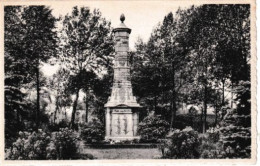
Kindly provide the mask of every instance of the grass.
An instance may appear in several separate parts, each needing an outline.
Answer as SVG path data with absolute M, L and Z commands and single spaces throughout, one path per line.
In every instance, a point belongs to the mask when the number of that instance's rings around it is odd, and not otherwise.
M 83 148 L 85 149 L 81 152 L 84 154 L 91 154 L 98 159 L 152 159 L 155 157 L 160 157 L 161 155 L 161 153 L 158 148 L 125 148 L 119 149 L 121 148 L 113 149 L 101 149 L 87 148 Z

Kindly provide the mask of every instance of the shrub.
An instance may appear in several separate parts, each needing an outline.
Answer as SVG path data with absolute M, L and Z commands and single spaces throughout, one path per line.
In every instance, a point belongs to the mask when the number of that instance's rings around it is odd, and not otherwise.
M 226 154 L 227 153 L 223 150 L 222 145 L 221 143 L 217 142 L 218 143 L 214 143 L 206 140 L 208 139 L 207 137 L 202 139 L 206 139 L 201 142 L 200 149 L 200 158 L 209 159 L 216 159 L 225 158 Z
M 25 127 L 23 123 L 22 122 L 18 122 L 13 120 L 14 121 L 8 120 L 6 120 L 5 133 L 5 146 L 6 148 L 12 146 L 12 144 L 19 136 L 18 132 L 22 130 L 24 130 Z
M 103 124 L 97 119 L 92 119 L 92 121 L 86 124 L 81 126 L 81 134 L 80 134 L 82 139 L 87 143 L 92 143 L 99 142 L 103 140 L 104 140 L 105 133 L 105 129 Z
M 241 114 L 241 116 L 238 111 L 230 109 L 228 111 L 220 125 L 220 130 L 219 128 L 220 134 L 220 138 L 219 142 L 223 144 L 223 148 L 225 149 L 227 159 L 228 158 L 250 158 L 251 154 L 251 129 L 250 124 L 248 126 L 248 122 L 250 123 L 251 117 L 250 115 L 245 115 Z
M 248 145 L 248 142 L 240 140 L 237 140 L 241 137 L 246 140 L 247 136 L 246 134 L 244 138 L 243 135 L 238 135 L 240 134 L 244 132 L 240 132 L 239 134 L 236 132 L 241 130 L 241 128 L 237 128 L 232 125 L 229 127 L 230 126 L 221 127 L 218 129 L 213 129 L 206 131 L 208 132 L 201 136 L 201 144 L 200 148 L 201 152 L 201 158 L 209 158 L 213 159 L 220 158 L 244 158 L 249 156 L 250 154 L 250 149 Z M 243 145 L 247 145 L 247 147 L 245 146 L 240 146 Z
M 144 118 L 144 120 L 140 123 L 139 124 L 138 129 L 138 133 L 141 137 L 140 142 L 159 142 L 159 139 L 165 138 L 165 137 L 169 130 L 169 123 L 166 121 L 162 119 L 160 115 L 151 115 Z
M 67 129 L 62 129 L 58 132 L 48 133 L 41 131 L 43 130 L 38 130 L 38 132 L 19 132 L 19 136 L 17 140 L 14 142 L 10 148 L 5 150 L 6 151 L 5 155 L 5 159 L 10 160 L 33 160 L 56 159 L 69 159 L 75 157 L 77 154 L 76 138 L 71 130 Z
M 76 158 L 77 156 L 77 138 L 74 132 L 71 130 L 67 128 L 61 128 L 59 132 L 53 132 L 52 135 L 52 139 L 48 145 L 46 149 L 47 149 L 47 159 L 69 159 Z
M 6 152 L 6 159 L 15 160 L 27 160 L 34 159 L 38 160 L 45 159 L 47 154 L 46 149 L 46 147 L 50 141 L 50 135 L 40 130 L 37 132 L 31 132 L 33 133 L 25 132 L 19 132 L 19 136 L 17 140 L 12 144 L 11 148 L 7 149 Z
M 220 126 L 217 130 L 213 128 L 209 130 L 201 138 L 201 147 L 200 145 L 201 153 L 201 158 L 249 158 L 251 151 L 251 139 L 250 126 L 247 125 L 248 120 L 250 122 L 250 115 L 239 115 L 236 110 L 229 109 L 224 116 L 223 121 L 220 122 Z
M 199 114 L 191 116 L 191 114 L 179 114 L 181 115 L 176 115 L 176 118 L 174 123 L 173 124 L 174 128 L 182 130 L 188 126 L 191 126 L 195 131 L 202 132 L 202 127 L 201 114 Z M 207 128 L 215 126 L 215 115 L 207 115 L 207 119 L 206 128 Z
M 226 153 L 226 158 L 250 158 L 251 156 L 251 99 L 251 92 L 250 88 L 251 84 L 250 81 L 239 81 L 235 86 L 234 90 L 236 95 L 236 97 L 235 101 L 238 103 L 236 108 L 234 109 L 228 109 L 224 112 L 228 112 L 224 115 L 222 123 L 221 121 L 220 123 L 220 138 L 219 142 L 223 144 L 223 147 Z
M 164 139 L 163 142 L 162 146 L 160 148 L 162 152 L 162 158 L 166 158 L 183 159 L 190 159 L 199 158 L 199 146 L 200 144 L 199 137 L 198 133 L 191 128 L 192 127 L 188 127 L 182 130 L 176 130 L 169 132 L 168 136 L 167 134 L 167 139 Z
M 213 128 L 208 129 L 206 133 L 208 136 L 208 138 L 209 142 L 216 143 L 219 141 L 220 136 L 220 132 L 218 128 L 215 128 L 211 127 Z
M 63 120 L 58 123 L 50 124 L 48 127 L 48 128 L 51 132 L 54 131 L 59 131 L 61 128 L 65 128 L 69 127 L 69 123 L 65 120 Z
M 224 150 L 223 149 L 223 143 L 222 145 L 219 141 L 219 130 L 215 128 L 210 128 L 206 133 L 201 135 L 200 138 L 200 144 L 201 142 L 200 149 L 200 156 L 201 158 L 212 159 L 221 158 L 225 158 L 226 154 Z

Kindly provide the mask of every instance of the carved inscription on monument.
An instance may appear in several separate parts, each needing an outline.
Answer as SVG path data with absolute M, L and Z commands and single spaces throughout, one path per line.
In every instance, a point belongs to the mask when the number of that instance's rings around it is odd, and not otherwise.
M 122 137 L 127 136 L 132 136 L 133 134 L 133 130 L 132 113 L 132 109 L 126 108 L 115 108 L 114 110 L 113 108 L 111 113 L 113 114 L 112 119 L 112 132 L 114 136 Z
M 113 109 L 112 113 L 132 113 L 131 110 L 132 109 Z
M 128 123 L 126 115 L 124 115 L 123 121 L 124 121 L 123 125 L 124 123 L 124 130 L 123 128 L 124 134 L 127 134 L 129 132 L 128 129 Z
M 123 114 L 119 112 L 119 113 L 114 112 L 113 114 L 114 114 L 112 121 L 112 135 L 115 136 L 121 137 L 128 136 L 133 136 L 133 130 L 132 115 L 130 110 L 128 113 L 124 112 Z M 120 111 L 122 111 L 121 109 Z
M 118 115 L 118 119 L 116 121 L 117 126 L 116 127 L 116 134 L 121 135 L 121 128 L 120 117 Z

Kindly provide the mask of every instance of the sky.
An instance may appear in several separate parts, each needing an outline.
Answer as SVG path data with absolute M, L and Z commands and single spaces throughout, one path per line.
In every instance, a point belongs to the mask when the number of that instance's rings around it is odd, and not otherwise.
M 132 2 L 126 1 L 85 1 L 78 6 L 85 6 L 90 7 L 91 11 L 95 8 L 99 9 L 101 12 L 103 17 L 110 21 L 113 28 L 117 27 L 120 23 L 120 16 L 122 13 L 125 15 L 126 19 L 124 22 L 128 27 L 132 29 L 132 31 L 130 35 L 129 46 L 131 50 L 134 49 L 134 44 L 137 40 L 139 36 L 145 41 L 147 41 L 153 29 L 160 21 L 161 23 L 163 19 L 171 10 L 174 14 L 179 7 L 183 8 L 191 6 L 189 5 L 178 2 L 170 1 L 160 1 L 160 3 L 157 1 L 136 1 Z M 70 4 L 72 3 L 63 3 L 61 4 L 54 4 L 50 6 L 53 10 L 53 14 L 58 17 L 60 15 L 65 15 L 71 12 L 72 7 L 79 3 Z
M 153 29 L 157 26 L 159 22 L 162 22 L 165 16 L 170 12 L 174 13 L 180 8 L 184 9 L 190 7 L 190 5 L 184 3 L 179 1 L 130 1 L 132 2 L 126 1 L 86 1 L 82 2 L 76 1 L 78 2 L 72 2 L 52 3 L 50 6 L 51 9 L 53 9 L 53 15 L 57 17 L 61 16 L 65 16 L 67 13 L 71 13 L 73 6 L 85 6 L 89 7 L 92 12 L 96 8 L 100 10 L 103 17 L 110 21 L 113 28 L 117 27 L 120 23 L 120 16 L 123 12 L 126 18 L 124 22 L 126 26 L 132 29 L 129 39 L 129 46 L 130 50 L 134 50 L 135 44 L 138 38 L 142 38 L 144 42 L 147 42 L 150 36 Z M 42 69 L 44 73 L 48 76 L 50 76 L 56 72 L 57 67 L 48 65 L 46 64 Z

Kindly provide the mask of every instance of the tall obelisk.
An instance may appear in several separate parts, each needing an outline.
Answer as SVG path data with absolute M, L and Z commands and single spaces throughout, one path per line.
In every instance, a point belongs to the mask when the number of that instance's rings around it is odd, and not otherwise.
M 139 117 L 138 108 L 141 106 L 137 103 L 135 95 L 133 97 L 130 72 L 129 55 L 128 53 L 129 49 L 129 34 L 131 33 L 131 29 L 124 24 L 125 16 L 122 14 L 120 18 L 121 24 L 116 28 L 113 31 L 115 38 L 115 55 L 114 68 L 113 66 L 114 72 L 114 77 L 112 91 L 111 95 L 108 99 L 108 101 L 105 105 L 106 111 L 106 139 L 119 140 L 127 140 L 138 139 L 137 133 L 137 129 L 139 121 Z

